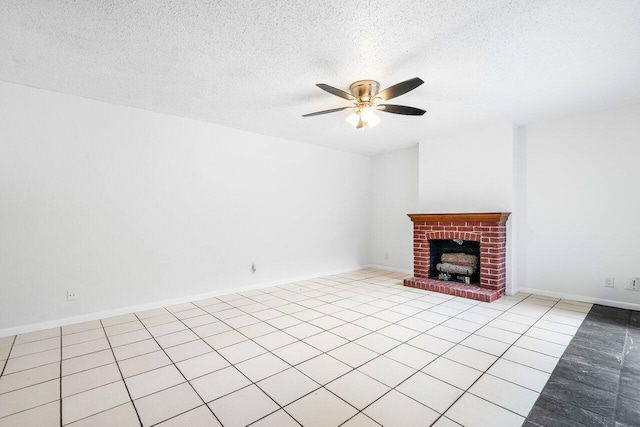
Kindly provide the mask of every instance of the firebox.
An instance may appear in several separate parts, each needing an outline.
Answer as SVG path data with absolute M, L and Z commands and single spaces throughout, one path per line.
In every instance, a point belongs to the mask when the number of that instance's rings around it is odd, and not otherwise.
M 434 279 L 457 282 L 468 284 L 479 285 L 480 277 L 480 242 L 457 239 L 429 239 L 430 251 L 430 260 L 429 277 Z

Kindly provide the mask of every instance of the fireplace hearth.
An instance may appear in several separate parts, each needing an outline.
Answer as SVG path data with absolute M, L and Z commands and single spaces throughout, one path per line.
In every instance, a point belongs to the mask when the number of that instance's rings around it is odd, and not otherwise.
M 456 213 L 454 214 L 409 214 L 414 226 L 414 277 L 404 280 L 404 285 L 489 302 L 494 301 L 504 293 L 506 285 L 506 221 L 511 213 Z M 473 257 L 479 257 L 475 266 Z

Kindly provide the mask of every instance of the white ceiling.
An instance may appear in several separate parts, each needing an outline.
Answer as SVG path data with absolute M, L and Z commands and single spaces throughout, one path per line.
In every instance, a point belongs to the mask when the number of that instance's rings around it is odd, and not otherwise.
M 526 124 L 551 118 L 640 101 L 640 0 L 407 1 L 275 0 L 268 1 L 126 0 L 0 0 L 0 80 L 212 122 L 259 133 L 365 154 L 376 154 L 409 146 L 423 140 L 500 121 Z M 346 101 L 315 88 L 315 83 L 325 83 L 346 90 L 351 82 L 361 79 L 377 79 L 383 88 L 413 77 L 421 77 L 426 84 L 392 102 L 427 109 L 427 114 L 419 118 L 380 113 L 382 124 L 366 131 L 355 130 L 345 122 L 346 112 L 308 118 L 299 117 L 305 113 L 348 105 Z

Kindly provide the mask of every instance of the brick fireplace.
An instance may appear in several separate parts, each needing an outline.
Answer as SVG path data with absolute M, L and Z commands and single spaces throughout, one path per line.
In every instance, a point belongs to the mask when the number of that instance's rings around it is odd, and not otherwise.
M 488 302 L 494 301 L 504 293 L 506 285 L 506 221 L 511 213 L 449 213 L 447 214 L 408 214 L 413 223 L 414 277 L 405 280 L 403 285 Z M 479 268 L 479 284 L 468 284 L 451 281 L 438 280 L 434 275 L 430 251 L 430 240 L 448 239 L 466 241 L 479 242 L 480 247 Z

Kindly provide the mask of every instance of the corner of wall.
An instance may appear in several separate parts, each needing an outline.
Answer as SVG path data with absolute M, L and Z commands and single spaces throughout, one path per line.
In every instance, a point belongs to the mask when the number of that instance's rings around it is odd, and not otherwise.
M 517 124 L 513 124 L 512 130 L 513 134 L 512 149 L 512 214 L 508 224 L 509 246 L 508 251 L 510 255 L 507 262 L 510 264 L 507 291 L 511 295 L 518 293 L 519 289 L 526 286 L 526 240 L 525 242 L 527 218 L 526 217 L 526 205 L 527 201 L 526 188 L 526 128 Z

